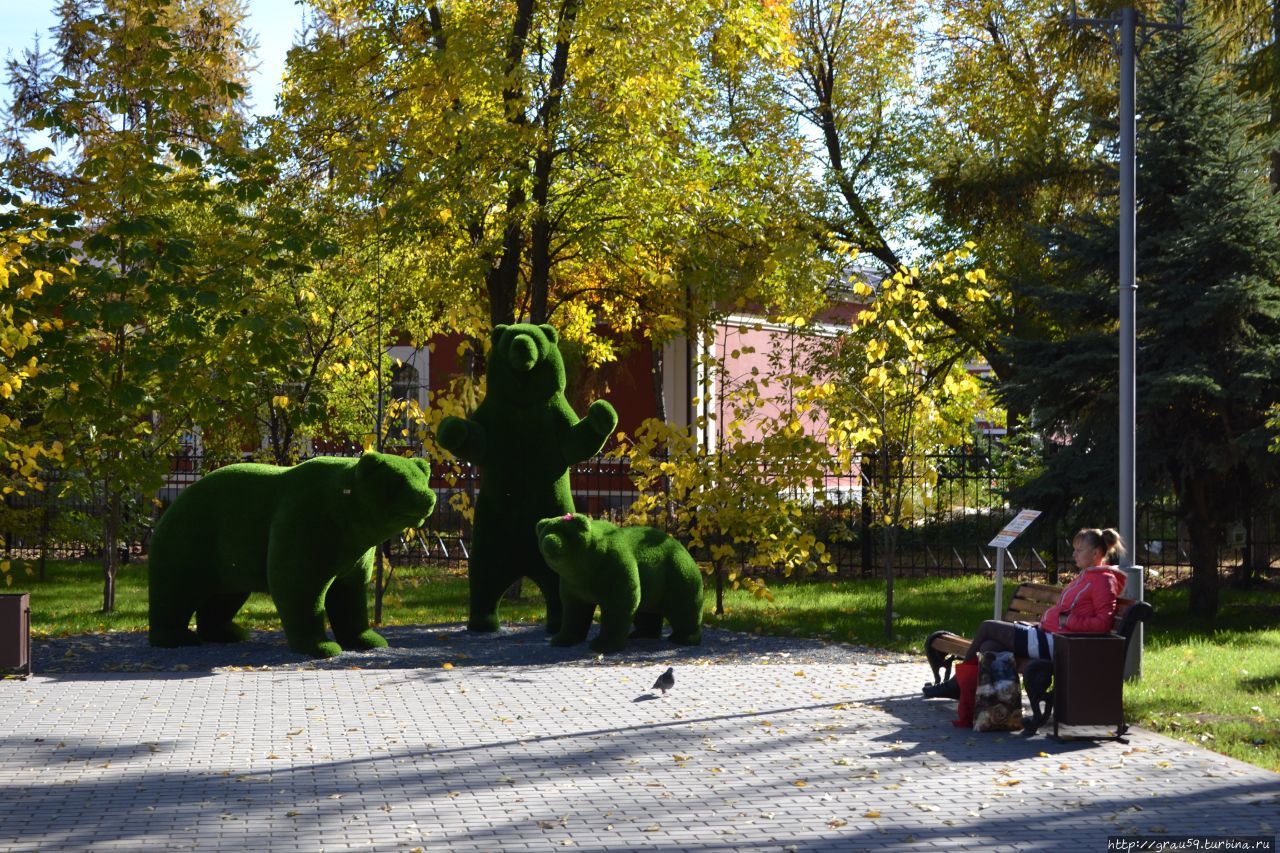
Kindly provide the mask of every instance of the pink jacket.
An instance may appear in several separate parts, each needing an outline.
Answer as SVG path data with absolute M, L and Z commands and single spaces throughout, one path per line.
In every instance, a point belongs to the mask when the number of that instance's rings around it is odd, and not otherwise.
M 1045 612 L 1040 624 L 1047 632 L 1096 633 L 1105 633 L 1112 631 L 1118 595 L 1124 589 L 1126 578 L 1124 572 L 1117 568 L 1108 566 L 1096 566 L 1084 570 L 1064 589 L 1055 605 Z

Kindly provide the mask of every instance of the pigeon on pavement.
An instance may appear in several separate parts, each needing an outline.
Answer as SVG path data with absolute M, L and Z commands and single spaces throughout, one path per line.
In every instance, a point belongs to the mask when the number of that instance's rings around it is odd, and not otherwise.
M 655 682 L 652 689 L 660 690 L 664 696 L 667 690 L 673 688 L 675 681 L 673 668 L 669 667 Z

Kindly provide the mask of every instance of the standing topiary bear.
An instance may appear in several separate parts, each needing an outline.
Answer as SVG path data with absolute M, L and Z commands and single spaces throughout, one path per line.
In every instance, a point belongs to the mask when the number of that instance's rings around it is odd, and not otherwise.
M 252 591 L 271 593 L 291 649 L 315 657 L 330 657 L 344 649 L 384 648 L 387 642 L 369 627 L 365 588 L 371 576 L 375 546 L 408 527 L 421 525 L 434 509 L 436 497 L 429 487 L 430 469 L 424 460 L 368 452 L 358 459 L 318 457 L 288 469 L 264 464 L 235 464 L 216 470 L 185 489 L 163 515 L 152 538 L 149 561 L 149 639 L 152 646 L 166 647 L 245 640 L 249 632 L 232 621 Z M 324 619 L 326 612 L 337 643 L 326 640 Z M 188 629 L 194 612 L 198 630 Z
M 546 565 L 538 549 L 535 526 L 541 518 L 573 512 L 568 467 L 597 454 L 618 423 L 615 410 L 603 399 L 591 403 L 586 417 L 579 420 L 564 397 L 565 375 L 556 329 L 548 325 L 498 325 L 492 332 L 492 346 L 488 361 L 486 395 L 470 418 L 444 417 L 438 429 L 439 444 L 454 455 L 479 467 L 481 476 L 475 512 L 469 567 L 470 607 L 468 629 L 475 631 L 498 631 L 498 601 L 505 590 L 520 577 L 529 577 L 540 589 L 546 603 L 548 633 L 560 630 L 561 608 L 557 575 Z
M 542 553 L 561 579 L 560 590 L 564 611 L 562 628 L 550 641 L 555 646 L 577 645 L 586 638 L 597 604 L 600 609 L 600 634 L 589 646 L 598 653 L 616 652 L 624 648 L 628 630 L 634 621 L 633 637 L 660 638 L 664 617 L 673 626 L 670 641 L 684 645 L 700 645 L 703 608 L 703 586 L 701 570 L 683 545 L 657 528 L 640 526 L 622 527 L 576 514 L 541 520 L 536 528 Z

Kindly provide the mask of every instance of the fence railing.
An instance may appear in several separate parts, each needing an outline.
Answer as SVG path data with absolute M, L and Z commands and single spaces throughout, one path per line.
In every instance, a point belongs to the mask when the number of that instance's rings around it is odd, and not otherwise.
M 989 447 L 964 447 L 919 458 L 905 476 L 908 511 L 891 561 L 898 575 L 944 575 L 990 572 L 995 553 L 985 545 L 1019 508 L 1005 505 L 1009 482 L 993 463 Z M 96 558 L 101 551 L 94 531 L 103 514 L 101 501 L 88 484 L 54 474 L 44 491 L 6 497 L 8 519 L 21 521 L 3 532 L 5 557 L 38 561 Z M 865 497 L 875 485 L 876 469 L 870 460 L 851 471 L 831 470 L 796 500 L 803 505 L 805 521 L 829 552 L 840 577 L 877 576 L 884 568 L 884 546 Z M 435 468 L 431 482 L 438 495 L 437 509 L 422 529 L 389 544 L 391 561 L 401 565 L 426 562 L 465 563 L 470 554 L 471 525 L 466 508 L 474 506 L 479 486 L 479 471 L 464 462 Z M 625 459 L 599 456 L 570 468 L 571 489 L 578 512 L 622 522 L 638 494 Z M 217 466 L 196 453 L 175 454 L 158 502 L 140 495 L 127 506 L 121 557 L 127 561 L 145 556 L 151 530 L 160 512 L 180 491 Z M 1156 501 L 1140 507 L 1138 563 L 1158 570 L 1175 580 L 1190 574 L 1187 544 L 1170 501 Z M 1039 522 L 1022 535 L 1009 552 L 1005 571 L 1015 576 L 1056 578 L 1057 570 L 1071 567 L 1071 531 L 1058 524 Z M 1230 532 L 1231 542 L 1219 557 L 1223 571 L 1234 571 L 1243 565 L 1270 567 L 1280 560 L 1280 540 L 1275 513 L 1260 513 Z

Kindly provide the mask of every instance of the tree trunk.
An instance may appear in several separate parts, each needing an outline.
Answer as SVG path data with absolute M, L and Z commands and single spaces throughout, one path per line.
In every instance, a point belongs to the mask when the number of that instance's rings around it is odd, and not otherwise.
M 716 592 L 716 608 L 715 612 L 717 616 L 724 616 L 723 600 L 724 594 L 724 583 L 723 558 L 716 561 L 714 565 Z
M 898 472 L 892 471 L 889 445 L 884 443 L 878 451 L 880 481 L 877 487 L 880 498 L 880 518 L 877 522 L 883 525 L 884 534 L 883 541 L 884 548 L 883 563 L 886 586 L 886 600 L 884 618 L 885 639 L 893 639 L 894 593 L 894 575 L 893 566 L 896 555 L 898 524 L 901 517 L 901 493 L 904 486 L 900 467 Z
M 525 235 L 521 220 L 527 198 L 519 174 L 513 176 L 506 204 L 507 223 L 504 230 L 503 246 L 498 261 L 486 274 L 486 285 L 490 303 L 491 321 L 493 325 L 514 323 L 519 272 L 524 248 Z M 534 0 L 517 0 L 511 32 L 506 51 L 505 78 L 508 82 L 502 93 L 506 121 L 517 128 L 527 124 L 520 70 L 534 13 Z
M 508 199 L 508 213 L 509 221 L 505 229 L 502 253 L 498 264 L 491 268 L 486 276 L 486 286 L 490 305 L 491 321 L 494 326 L 501 324 L 511 324 L 515 322 L 519 271 L 523 250 L 524 233 L 517 212 L 525 203 L 524 192 L 514 189 Z
M 547 322 L 551 266 L 552 262 L 551 245 L 554 230 L 548 208 L 553 166 L 557 153 L 556 131 L 567 81 L 570 50 L 580 0 L 563 0 L 560 10 L 556 44 L 551 66 L 546 97 L 537 115 L 542 133 L 541 146 L 535 157 L 531 200 L 534 204 L 531 232 L 529 288 L 531 322 L 537 324 Z
M 1269 47 L 1269 56 L 1271 64 L 1270 75 L 1271 81 L 1269 99 L 1269 126 L 1275 128 L 1280 120 L 1280 0 L 1273 0 L 1271 7 L 1271 43 Z M 1272 192 L 1280 192 L 1280 149 L 1272 149 L 1270 156 L 1270 183 Z
M 860 517 L 861 574 L 865 578 L 873 577 L 873 515 L 871 499 L 874 473 L 872 469 L 874 462 L 874 456 L 867 454 L 862 457 L 860 472 L 862 488 L 862 495 Z
M 883 559 L 883 563 L 886 586 L 886 600 L 884 616 L 884 635 L 886 639 L 893 639 L 894 615 L 894 560 L 896 548 L 897 529 L 895 525 L 885 525 L 884 541 L 885 551 Z
M 1193 616 L 1211 619 L 1217 615 L 1219 604 L 1219 576 L 1218 553 L 1221 542 L 1221 530 L 1216 524 L 1202 517 L 1188 517 L 1187 522 L 1190 545 L 1190 560 L 1192 568 L 1189 608 Z
M 41 491 L 41 500 L 42 504 L 40 528 L 40 545 L 38 561 L 39 580 L 43 583 L 46 579 L 48 542 L 49 534 L 50 503 L 49 499 L 50 485 L 46 483 L 46 488 Z
M 121 496 L 104 483 L 106 516 L 104 520 L 102 564 L 104 580 L 102 613 L 114 613 L 116 590 L 116 579 L 118 568 L 118 544 L 122 513 Z

